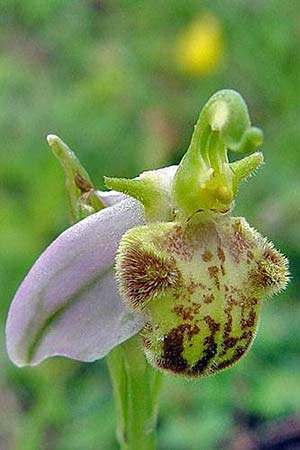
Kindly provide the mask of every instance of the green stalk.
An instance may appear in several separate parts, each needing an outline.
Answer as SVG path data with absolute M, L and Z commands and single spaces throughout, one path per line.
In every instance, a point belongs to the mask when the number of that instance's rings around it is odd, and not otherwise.
M 120 445 L 121 450 L 156 450 L 156 427 L 158 394 L 160 389 L 162 374 L 150 366 L 147 362 L 141 347 L 140 339 L 137 335 L 113 350 L 108 356 L 107 360 L 112 382 L 113 389 L 117 410 L 118 425 L 117 430 L 117 435 Z

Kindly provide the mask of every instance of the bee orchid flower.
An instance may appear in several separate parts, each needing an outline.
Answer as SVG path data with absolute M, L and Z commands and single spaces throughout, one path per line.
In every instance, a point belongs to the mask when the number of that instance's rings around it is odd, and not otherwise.
M 242 218 L 232 217 L 232 210 L 240 182 L 250 176 L 263 162 L 262 152 L 255 150 L 262 145 L 262 132 L 251 126 L 247 108 L 239 94 L 230 90 L 223 90 L 211 97 L 200 114 L 189 149 L 179 165 L 142 173 L 136 180 L 105 178 L 106 186 L 112 190 L 105 193 L 91 189 L 87 175 L 77 173 L 76 169 L 69 175 L 75 177 L 81 189 L 80 205 L 87 216 L 62 233 L 42 254 L 22 283 L 10 307 L 6 330 L 8 355 L 17 366 L 34 365 L 51 356 L 60 355 L 84 361 L 92 361 L 103 357 L 128 338 L 141 332 L 148 361 L 156 368 L 189 377 L 208 375 L 224 369 L 236 362 L 248 351 L 256 334 L 262 300 L 284 288 L 288 280 L 287 259 Z M 228 150 L 249 155 L 231 163 L 228 159 Z M 52 147 L 65 145 L 56 137 L 51 135 L 48 139 Z
M 66 230 L 47 248 L 34 265 L 16 293 L 9 312 L 6 331 L 8 355 L 17 366 L 34 365 L 51 356 L 59 355 L 84 361 L 92 361 L 103 357 L 114 347 L 138 332 L 143 326 L 143 319 L 130 311 L 122 301 L 117 288 L 114 269 L 116 253 L 122 236 L 129 229 L 145 223 L 143 208 L 140 202 L 116 191 L 104 192 L 97 191 L 97 195 L 107 206 L 98 212 L 89 216 Z M 166 185 L 171 182 L 177 166 L 175 166 L 149 173 Z M 54 142 L 59 139 L 52 136 L 48 140 Z

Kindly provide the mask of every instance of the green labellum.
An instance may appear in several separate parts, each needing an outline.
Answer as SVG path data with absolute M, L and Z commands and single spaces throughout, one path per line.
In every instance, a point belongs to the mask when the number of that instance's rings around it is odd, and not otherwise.
M 163 370 L 190 377 L 197 377 L 211 374 L 229 367 L 240 359 L 250 347 L 256 334 L 262 299 L 284 288 L 288 279 L 287 260 L 242 218 L 233 218 L 229 216 L 213 215 L 208 218 L 200 213 L 195 215 L 193 220 L 186 222 L 173 222 L 150 224 L 132 229 L 125 234 L 121 242 L 117 259 L 117 274 L 121 295 L 128 306 L 144 315 L 146 324 L 143 331 L 145 353 L 150 363 Z

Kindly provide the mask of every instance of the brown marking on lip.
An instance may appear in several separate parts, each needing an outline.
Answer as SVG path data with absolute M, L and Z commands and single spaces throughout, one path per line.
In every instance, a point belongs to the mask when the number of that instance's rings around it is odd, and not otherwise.
M 225 268 L 223 264 L 220 265 L 222 275 L 225 276 L 226 274 Z
M 257 305 L 258 303 L 258 299 L 254 297 L 250 297 L 248 300 L 249 304 L 253 306 Z
M 210 294 L 204 294 L 203 299 L 204 303 L 207 304 L 212 303 L 214 300 L 214 296 L 211 292 Z
M 223 350 L 220 354 L 221 357 L 225 355 L 228 350 L 236 345 L 238 339 L 235 337 L 231 336 L 232 326 L 233 320 L 232 315 L 232 311 L 234 304 L 234 300 L 232 299 L 227 301 L 227 305 L 225 309 L 225 314 L 227 318 L 227 320 L 225 324 L 223 333 L 222 338 L 222 346 Z
M 162 237 L 160 244 L 169 252 L 175 255 L 181 259 L 185 261 L 190 261 L 193 256 L 193 252 L 191 248 L 188 244 L 188 241 L 186 237 L 186 232 L 185 228 L 181 225 L 176 225 L 163 239 Z
M 232 235 L 230 246 L 230 251 L 233 258 L 236 263 L 239 264 L 242 256 L 245 251 L 245 250 L 249 250 L 253 248 L 253 243 L 246 238 L 241 220 L 236 220 L 232 225 L 233 237 Z
M 225 254 L 223 248 L 222 249 L 219 245 L 217 251 L 217 253 L 218 257 L 222 264 L 224 264 L 224 263 L 226 259 Z
M 190 341 L 194 335 L 198 334 L 200 330 L 198 326 L 185 323 L 178 326 L 172 329 L 168 334 L 164 336 L 163 341 L 163 352 L 160 358 L 156 362 L 159 367 L 169 370 L 175 373 L 184 374 L 188 368 L 188 364 L 186 360 L 182 355 L 184 348 L 183 346 L 185 334 Z
M 138 244 L 134 243 L 129 246 L 124 253 L 119 255 L 118 264 L 118 271 L 117 275 L 119 284 L 125 300 L 133 308 L 141 308 L 153 297 L 167 289 L 174 289 L 181 285 L 181 273 L 177 267 L 175 259 L 171 257 L 167 258 L 162 257 L 160 258 L 153 254 L 141 248 Z
M 223 350 L 220 354 L 220 357 L 224 356 L 230 348 L 233 348 L 242 337 L 231 336 L 233 322 L 233 318 L 232 313 L 233 308 L 238 306 L 242 308 L 242 319 L 244 316 L 244 311 L 246 307 L 247 307 L 249 303 L 246 298 L 244 294 L 238 289 L 231 287 L 231 291 L 236 293 L 241 300 L 239 302 L 233 295 L 228 293 L 229 288 L 225 294 L 226 298 L 226 306 L 224 311 L 227 319 L 225 324 L 223 333 L 222 338 L 222 346 Z
M 186 329 L 186 323 L 172 329 L 168 334 L 164 336 L 163 343 L 163 353 L 161 358 L 157 362 L 158 366 L 167 370 L 170 370 L 176 373 L 181 373 L 185 371 L 188 366 L 186 359 L 182 357 L 183 349 L 184 333 Z
M 196 314 L 199 313 L 201 306 L 201 304 L 199 303 L 193 302 L 192 304 L 194 313 Z
M 213 259 L 213 255 L 207 248 L 204 253 L 202 255 L 202 259 L 204 262 L 208 262 L 211 261 L 212 257 Z
M 188 320 L 193 320 L 196 314 L 197 315 L 198 314 L 201 306 L 199 303 L 195 303 L 193 302 L 191 306 L 177 305 L 173 308 L 173 312 L 174 312 L 185 321 Z
M 172 310 L 175 314 L 182 318 L 184 317 L 182 317 L 183 315 L 184 305 L 176 305 Z
M 242 335 L 240 336 L 239 341 L 244 340 L 245 340 L 250 343 L 253 337 L 253 333 L 252 330 L 247 330 L 249 331 L 244 331 Z
M 173 293 L 174 299 L 178 300 L 182 298 L 182 294 L 178 292 L 175 292 Z
M 191 340 L 193 336 L 199 334 L 200 330 L 200 328 L 196 325 L 191 325 L 187 330 L 187 336 L 189 341 Z
M 188 293 L 192 295 L 193 294 L 194 294 L 197 288 L 197 283 L 195 283 L 191 278 L 189 285 L 188 283 L 187 289 Z
M 231 366 L 241 358 L 247 350 L 249 345 L 245 345 L 245 346 L 242 347 L 242 346 L 237 347 L 233 354 L 230 358 L 226 360 L 216 364 L 215 369 L 218 370 L 222 370 Z
M 231 366 L 241 358 L 245 353 L 248 349 L 253 339 L 253 335 L 252 331 L 247 331 L 249 332 L 244 332 L 239 338 L 237 342 L 239 342 L 243 340 L 247 340 L 245 344 L 237 347 L 234 352 L 232 356 L 228 359 L 216 364 L 214 368 L 217 370 L 222 370 Z
M 228 350 L 229 349 L 234 347 L 238 341 L 239 339 L 236 337 L 230 336 L 225 335 L 223 343 L 224 353 L 222 352 L 221 356 L 225 355 Z
M 217 332 L 218 332 L 220 328 L 220 324 L 215 321 L 211 316 L 208 315 L 204 317 L 204 320 L 208 326 L 210 331 L 210 335 L 205 338 L 204 343 L 206 347 L 203 352 L 203 356 L 188 370 L 188 374 L 192 376 L 199 376 L 205 374 L 210 362 L 215 356 L 217 353 L 217 345 L 215 341 L 215 336 Z
M 250 343 L 252 339 L 253 334 L 252 330 L 245 331 L 239 336 L 231 336 L 232 326 L 233 323 L 232 310 L 235 306 L 241 308 L 241 315 L 240 324 L 241 330 L 245 330 L 247 328 L 253 328 L 255 324 L 256 318 L 256 313 L 254 307 L 257 303 L 257 299 L 254 297 L 246 297 L 241 290 L 235 288 L 231 290 L 238 295 L 239 300 L 235 299 L 232 295 L 227 294 L 226 297 L 227 301 L 225 311 L 227 318 L 224 328 L 222 339 L 222 347 L 223 349 L 219 356 L 222 357 L 226 354 L 229 349 L 234 347 L 242 340 L 246 339 Z M 232 356 L 229 361 L 228 365 L 231 365 L 233 356 Z M 245 316 L 247 311 L 249 316 L 245 317 Z
M 204 318 L 205 323 L 206 322 L 209 327 L 209 328 L 213 335 L 215 335 L 218 330 L 219 332 L 220 326 L 220 324 L 215 321 L 210 315 L 206 315 Z
M 214 279 L 215 284 L 217 289 L 220 290 L 220 283 L 218 275 L 219 273 L 219 268 L 216 266 L 211 266 L 207 268 L 210 276 L 210 278 Z
M 242 330 L 244 330 L 246 328 L 252 328 L 255 324 L 256 317 L 256 313 L 254 309 L 252 307 L 250 310 L 247 318 L 243 317 L 241 318 L 240 325 Z
M 205 374 L 206 369 L 207 369 L 210 362 L 215 356 L 217 353 L 217 345 L 213 339 L 212 343 L 207 346 L 204 352 L 204 356 L 200 359 L 189 369 L 188 374 L 196 377 Z

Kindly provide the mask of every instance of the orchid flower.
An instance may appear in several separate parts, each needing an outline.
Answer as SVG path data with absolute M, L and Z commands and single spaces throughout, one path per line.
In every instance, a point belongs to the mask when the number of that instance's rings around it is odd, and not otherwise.
M 64 167 L 70 207 L 72 226 L 62 233 L 41 255 L 21 284 L 10 307 L 6 328 L 7 348 L 11 360 L 18 366 L 35 365 L 49 357 L 59 355 L 83 361 L 92 361 L 107 356 L 118 413 L 118 437 L 122 450 L 154 450 L 157 403 L 161 374 L 165 371 L 191 378 L 206 376 L 230 367 L 246 354 L 255 338 L 263 299 L 284 289 L 289 279 L 287 259 L 242 218 L 231 215 L 240 182 L 252 175 L 263 162 L 262 152 L 254 151 L 262 145 L 262 131 L 251 126 L 247 107 L 239 94 L 231 90 L 222 90 L 211 97 L 204 107 L 196 124 L 190 146 L 179 165 L 146 172 L 134 179 L 104 178 L 109 191 L 102 192 L 95 189 L 87 173 L 71 150 L 55 135 L 48 136 L 48 143 Z M 229 162 L 227 151 L 249 154 L 234 162 Z
M 251 126 L 246 106 L 240 95 L 229 89 L 217 93 L 207 102 L 196 125 L 189 149 L 179 165 L 143 173 L 134 180 L 105 178 L 106 186 L 114 190 L 106 192 L 96 191 L 76 158 L 60 139 L 52 135 L 48 136 L 48 142 L 58 157 L 62 158 L 70 183 L 69 192 L 75 189 L 77 193 L 70 201 L 74 210 L 79 208 L 83 219 L 62 233 L 42 254 L 22 283 L 10 307 L 6 330 L 8 355 L 17 366 L 35 365 L 51 356 L 60 355 L 83 361 L 91 361 L 104 357 L 114 348 L 134 335 L 141 332 L 148 361 L 157 368 L 190 377 L 209 375 L 230 366 L 241 358 L 250 347 L 256 334 L 262 299 L 284 289 L 288 280 L 287 260 L 242 218 L 231 217 L 231 212 L 239 183 L 253 173 L 263 162 L 262 153 L 253 151 L 263 143 L 261 130 Z M 251 154 L 230 164 L 227 151 Z
M 115 191 L 105 192 L 96 191 L 95 194 L 107 207 L 77 223 L 60 235 L 46 250 L 37 261 L 21 285 L 13 301 L 9 312 L 7 324 L 7 347 L 9 356 L 16 365 L 20 366 L 37 364 L 50 356 L 60 355 L 83 361 L 93 361 L 103 357 L 113 348 L 141 330 L 144 323 L 143 318 L 132 312 L 122 301 L 117 289 L 114 267 L 116 254 L 121 238 L 127 230 L 146 223 L 141 202 Z M 177 167 L 170 167 L 153 172 L 148 172 L 140 176 L 140 179 L 156 179 L 167 191 Z M 63 146 L 62 142 L 56 137 L 49 135 L 48 140 L 52 146 Z

